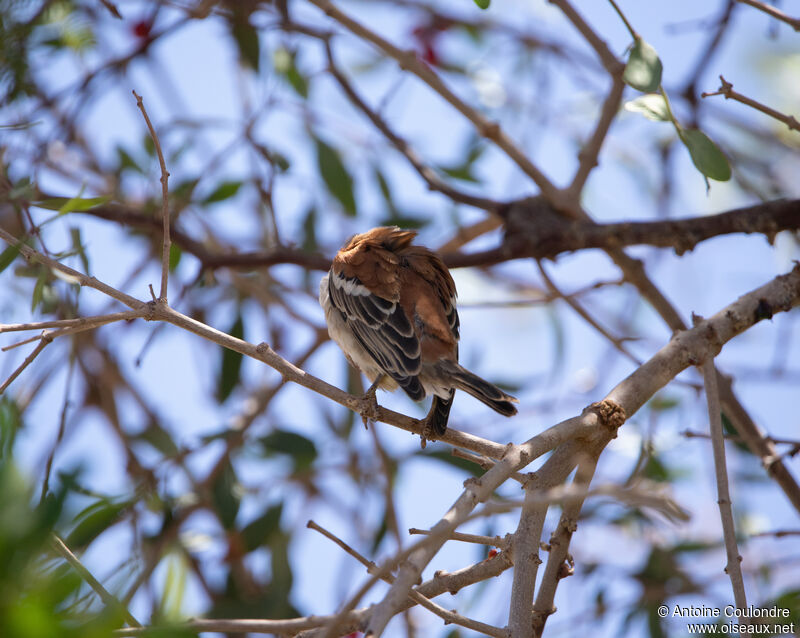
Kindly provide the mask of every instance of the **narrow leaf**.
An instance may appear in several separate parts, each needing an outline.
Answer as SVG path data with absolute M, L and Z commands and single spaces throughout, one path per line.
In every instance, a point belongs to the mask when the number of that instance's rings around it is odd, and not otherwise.
M 348 216 L 355 216 L 357 212 L 354 191 L 353 181 L 337 151 L 319 139 L 316 139 L 316 146 L 319 172 L 329 191 L 341 204 Z
M 267 508 L 265 512 L 249 523 L 242 529 L 241 533 L 246 552 L 252 551 L 263 545 L 268 544 L 273 535 L 280 531 L 280 520 L 282 512 L 282 504 Z
M 231 32 L 239 50 L 240 60 L 255 71 L 259 71 L 260 51 L 260 46 L 257 30 L 250 24 L 246 15 L 237 14 L 235 11 L 231 25 Z
M 291 456 L 297 469 L 307 469 L 317 457 L 317 450 L 315 444 L 308 438 L 292 431 L 276 429 L 269 434 L 261 438 L 260 442 L 267 454 L 281 453 Z
M 47 278 L 47 269 L 42 268 L 37 279 L 33 292 L 31 310 L 33 312 L 41 302 L 43 296 L 44 288 Z
M 490 5 L 491 0 L 474 0 L 475 4 L 480 8 L 484 10 L 488 9 Z
M 200 203 L 205 204 L 210 204 L 220 202 L 235 196 L 242 185 L 242 181 L 223 181 Z
M 214 509 L 218 515 L 221 523 L 225 529 L 232 529 L 239 510 L 240 502 L 240 498 L 238 493 L 236 472 L 228 461 L 222 471 L 220 471 L 212 486 L 212 500 L 214 505 Z
M 688 149 L 694 164 L 699 171 L 707 177 L 719 181 L 728 181 L 731 177 L 731 168 L 728 160 L 716 144 L 701 131 L 696 129 L 684 129 L 681 133 L 681 140 Z
M 230 395 L 238 383 L 242 360 L 242 354 L 226 348 L 223 349 L 217 388 L 217 399 L 222 404 Z M 229 335 L 242 339 L 244 334 L 243 318 L 239 313 L 229 331 Z
M 0 272 L 6 269 L 14 260 L 18 255 L 20 251 L 20 243 L 13 246 L 10 246 L 3 251 L 0 255 Z
M 663 66 L 655 49 L 641 38 L 637 38 L 631 50 L 623 75 L 623 79 L 629 86 L 646 93 L 656 92 L 661 83 Z
M 670 121 L 669 111 L 663 96 L 657 93 L 649 93 L 628 102 L 624 105 L 625 110 L 638 113 L 651 120 L 658 121 Z

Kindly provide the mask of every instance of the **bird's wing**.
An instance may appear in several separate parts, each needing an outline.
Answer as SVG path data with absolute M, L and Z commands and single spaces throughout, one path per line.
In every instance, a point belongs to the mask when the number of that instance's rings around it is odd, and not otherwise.
M 341 272 L 332 271 L 329 277 L 329 298 L 334 307 L 339 311 L 359 342 L 385 373 L 395 380 L 413 400 L 421 400 L 426 395 L 417 377 L 421 371 L 420 344 L 413 327 L 400 303 L 373 294 L 356 276 L 347 277 Z

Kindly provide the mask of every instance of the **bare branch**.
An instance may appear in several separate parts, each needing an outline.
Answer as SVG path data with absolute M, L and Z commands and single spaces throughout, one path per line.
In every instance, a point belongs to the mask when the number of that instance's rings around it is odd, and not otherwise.
M 162 268 L 159 300 L 167 303 L 167 289 L 169 268 L 170 246 L 169 194 L 168 187 L 168 180 L 169 176 L 158 136 L 144 106 L 142 98 L 133 90 L 132 92 L 136 99 L 137 105 L 141 111 L 151 135 L 159 161 L 161 173 L 162 197 L 162 208 L 161 212 L 162 222 Z
M 781 11 L 776 7 L 757 0 L 736 0 L 739 2 L 753 7 L 789 25 L 796 31 L 800 31 L 800 19 L 791 17 Z
M 714 92 L 705 92 L 700 95 L 704 98 L 713 96 L 722 95 L 727 99 L 732 99 L 746 105 L 767 115 L 785 124 L 790 130 L 800 131 L 800 122 L 793 116 L 784 114 L 755 100 L 733 90 L 733 84 L 727 81 L 722 75 L 719 75 L 721 84 L 718 90 Z
M 713 357 L 708 357 L 701 366 L 705 387 L 716 478 L 718 501 L 727 556 L 725 571 L 730 577 L 736 604 L 739 609 L 745 609 L 747 605 L 741 566 L 741 557 L 738 548 L 732 511 L 725 454 L 722 422 L 721 417 L 722 412 L 719 397 L 716 371 Z M 700 317 L 695 317 L 695 324 L 702 322 Z

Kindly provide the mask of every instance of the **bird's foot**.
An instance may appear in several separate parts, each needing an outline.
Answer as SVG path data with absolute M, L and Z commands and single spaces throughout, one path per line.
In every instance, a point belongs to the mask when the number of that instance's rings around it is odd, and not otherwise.
M 363 395 L 360 400 L 361 402 L 361 408 L 360 412 L 364 425 L 368 430 L 368 425 L 370 421 L 375 422 L 378 416 L 378 405 L 376 397 L 376 392 L 382 377 L 378 377 Z

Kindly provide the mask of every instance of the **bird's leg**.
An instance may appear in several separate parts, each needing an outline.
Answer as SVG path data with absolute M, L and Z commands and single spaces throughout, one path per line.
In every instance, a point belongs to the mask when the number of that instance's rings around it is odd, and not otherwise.
M 362 396 L 361 401 L 363 406 L 362 411 L 362 419 L 366 429 L 370 420 L 374 421 L 377 419 L 378 405 L 376 397 L 376 392 L 384 376 L 385 375 L 380 374 Z

